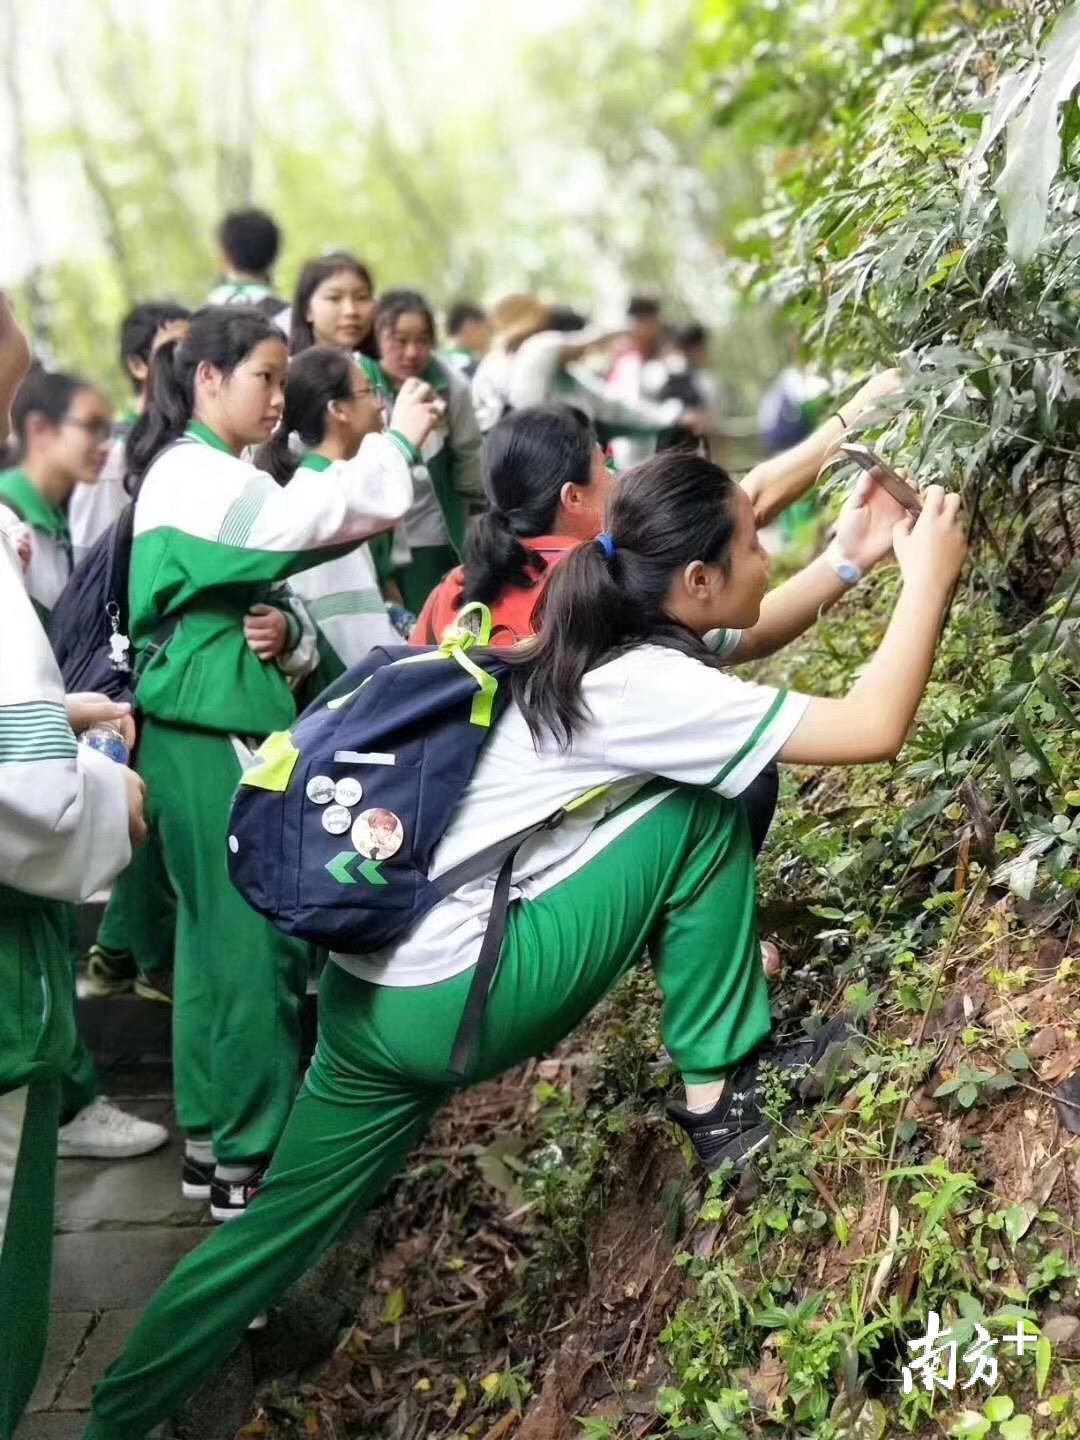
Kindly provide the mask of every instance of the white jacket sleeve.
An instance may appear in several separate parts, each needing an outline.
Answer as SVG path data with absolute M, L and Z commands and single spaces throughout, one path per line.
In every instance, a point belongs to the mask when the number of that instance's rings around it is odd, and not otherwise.
M 321 472 L 301 466 L 286 487 L 280 487 L 266 475 L 258 475 L 259 492 L 252 497 L 241 497 L 240 506 L 249 505 L 252 516 L 242 542 L 247 549 L 300 551 L 365 539 L 388 528 L 402 518 L 413 502 L 412 464 L 391 433 L 367 435 L 355 457 Z
M 306 605 L 299 595 L 287 584 L 275 588 L 274 601 L 291 615 L 299 628 L 297 637 L 292 645 L 275 658 L 277 667 L 288 678 L 293 686 L 316 669 L 319 660 L 317 630 Z
M 0 654 L 0 883 L 36 896 L 71 901 L 83 900 L 111 881 L 129 863 L 131 853 L 126 785 L 121 767 L 100 753 L 78 746 L 67 720 L 61 681 L 49 644 L 24 588 L 17 559 L 0 534 L 0 610 L 3 644 Z

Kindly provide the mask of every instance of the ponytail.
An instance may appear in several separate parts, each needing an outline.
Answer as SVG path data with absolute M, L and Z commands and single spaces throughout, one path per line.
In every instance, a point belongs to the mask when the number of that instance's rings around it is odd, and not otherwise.
M 195 378 L 199 365 L 206 362 L 228 377 L 251 353 L 258 344 L 272 339 L 284 344 L 280 330 L 257 310 L 246 305 L 206 306 L 196 312 L 184 337 L 161 344 L 151 359 L 147 406 L 129 433 L 126 444 L 127 469 L 137 488 L 155 459 L 170 444 L 181 437 L 194 416 L 195 401 Z
M 324 442 L 327 432 L 327 406 L 335 400 L 347 400 L 353 395 L 353 379 L 358 367 L 347 353 L 331 345 L 314 345 L 291 359 L 286 380 L 282 418 L 270 441 L 261 450 L 255 463 L 283 486 L 294 476 L 302 457 L 291 447 L 294 433 L 305 448 L 311 449 Z
M 281 486 L 285 486 L 293 477 L 299 466 L 302 456 L 291 448 L 291 432 L 282 420 L 268 442 L 261 447 L 255 459 L 257 468 L 266 472 Z
M 562 750 L 569 748 L 574 731 L 589 718 L 582 692 L 583 676 L 602 663 L 642 644 L 662 645 L 716 667 L 722 663 L 693 631 L 667 615 L 664 607 L 673 578 L 695 559 L 727 569 L 737 524 L 737 486 L 718 465 L 684 452 L 664 452 L 622 475 L 608 503 L 608 530 L 596 541 L 578 546 L 558 565 L 541 599 L 541 628 L 537 639 L 510 652 L 512 691 L 536 744 L 549 734 Z
M 556 526 L 564 487 L 569 483 L 584 488 L 590 484 L 596 435 L 584 413 L 564 406 L 550 405 L 517 410 L 497 423 L 484 440 L 484 459 L 487 484 L 494 503 L 491 510 L 474 521 L 466 545 L 463 585 L 463 600 L 493 604 L 508 587 L 528 589 L 535 581 L 529 572 L 543 572 L 548 562 L 526 543 L 529 539 L 551 533 Z
M 473 519 L 467 541 L 462 598 L 464 603 L 477 601 L 489 605 L 495 603 L 507 588 L 529 589 L 534 582 L 528 571 L 543 572 L 548 565 L 544 557 L 524 544 L 511 527 L 511 519 L 501 510 L 495 507 Z

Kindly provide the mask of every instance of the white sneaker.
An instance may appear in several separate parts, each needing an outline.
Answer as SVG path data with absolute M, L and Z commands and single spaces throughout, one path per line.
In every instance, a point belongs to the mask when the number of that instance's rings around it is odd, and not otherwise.
M 120 1109 L 101 1096 L 83 1109 L 58 1131 L 58 1157 L 63 1158 L 91 1158 L 107 1160 L 136 1157 L 153 1151 L 168 1143 L 169 1131 L 158 1123 L 143 1120 Z

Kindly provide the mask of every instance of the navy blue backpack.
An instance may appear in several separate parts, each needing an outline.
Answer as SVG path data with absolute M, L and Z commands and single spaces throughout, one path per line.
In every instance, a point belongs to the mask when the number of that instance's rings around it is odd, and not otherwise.
M 490 635 L 490 616 L 484 607 L 469 606 L 482 616 L 479 635 L 460 628 L 438 648 L 377 647 L 318 697 L 290 731 L 270 735 L 243 776 L 232 809 L 228 841 L 230 879 L 248 902 L 283 932 L 344 953 L 367 953 L 399 941 L 437 903 L 467 880 L 498 870 L 491 915 L 450 1066 L 452 1074 L 466 1072 L 505 932 L 513 860 L 522 843 L 539 830 L 560 824 L 562 811 L 434 880 L 428 878 L 432 857 L 469 782 L 482 749 L 506 702 L 508 664 L 496 652 L 468 653 Z

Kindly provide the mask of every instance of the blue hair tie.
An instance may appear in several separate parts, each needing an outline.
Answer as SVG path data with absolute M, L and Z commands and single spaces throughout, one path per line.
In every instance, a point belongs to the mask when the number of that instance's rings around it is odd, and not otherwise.
M 603 551 L 606 557 L 610 561 L 615 557 L 616 551 L 616 545 L 612 536 L 606 532 L 600 532 L 595 538 L 595 542 Z

